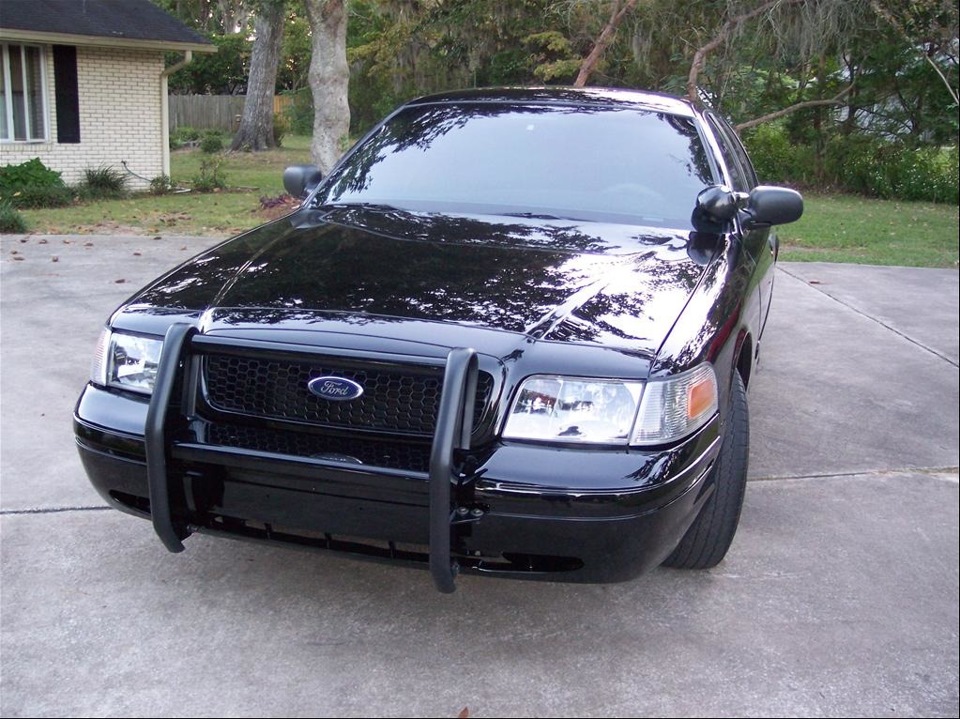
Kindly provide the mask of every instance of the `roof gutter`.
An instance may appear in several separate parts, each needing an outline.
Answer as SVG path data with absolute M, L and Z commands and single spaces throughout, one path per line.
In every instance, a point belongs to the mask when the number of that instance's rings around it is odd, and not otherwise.
M 118 36 L 99 36 L 25 30 L 6 27 L 0 27 L 0 38 L 6 41 L 23 42 L 42 44 L 54 44 L 73 45 L 85 47 L 107 47 L 140 50 L 157 50 L 173 52 L 190 51 L 205 53 L 217 53 L 217 47 L 210 42 L 186 42 L 156 39 L 140 39 Z
M 161 72 L 160 79 L 162 134 L 161 132 L 162 150 L 162 171 L 165 176 L 170 177 L 170 162 L 169 133 L 170 129 L 169 116 L 168 81 L 169 76 L 191 63 L 193 59 L 193 50 L 186 50 L 182 60 L 166 68 Z
M 193 50 L 186 50 L 184 56 L 183 60 L 165 69 L 161 74 L 161 78 L 166 78 L 177 71 L 181 69 L 192 62 L 193 58 Z

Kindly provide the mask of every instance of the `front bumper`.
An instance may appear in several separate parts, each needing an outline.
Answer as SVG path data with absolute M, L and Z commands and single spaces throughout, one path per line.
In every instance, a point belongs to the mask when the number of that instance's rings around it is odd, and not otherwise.
M 717 417 L 683 443 L 664 450 L 618 450 L 549 447 L 520 443 L 500 443 L 466 454 L 451 484 L 450 552 L 462 571 L 569 581 L 603 582 L 628 580 L 661 563 L 677 545 L 712 490 L 710 473 L 721 444 Z M 430 557 L 430 473 L 361 464 L 349 458 L 313 457 L 211 442 L 214 432 L 192 430 L 172 433 L 165 452 L 172 519 L 188 533 L 193 531 L 347 552 L 357 556 L 427 565 Z M 147 420 L 148 401 L 89 385 L 78 400 L 74 425 L 81 458 L 92 484 L 112 507 L 147 518 L 152 518 L 143 427 Z
M 273 396 L 282 414 L 274 416 L 257 403 L 250 412 L 221 412 L 207 402 L 203 357 L 227 351 L 242 356 L 310 355 L 310 367 L 332 355 L 324 345 L 288 348 L 254 338 L 230 339 L 200 335 L 190 323 L 173 323 L 166 332 L 152 396 L 148 399 L 87 386 L 76 407 L 75 427 L 84 465 L 95 487 L 113 506 L 149 517 L 159 538 L 171 552 L 184 551 L 183 540 L 196 530 L 347 551 L 376 558 L 426 562 L 439 591 L 454 592 L 456 573 L 461 570 L 588 581 L 626 580 L 663 561 L 676 546 L 710 493 L 710 472 L 720 448 L 718 417 L 683 443 L 659 452 L 499 443 L 493 434 L 474 434 L 480 371 L 477 351 L 462 347 L 449 349 L 445 359 L 403 357 L 402 364 L 443 370 L 430 442 L 420 433 L 407 434 L 300 421 L 285 412 L 298 405 L 269 378 L 242 392 L 244 397 Z M 393 406 L 389 390 L 375 400 Z

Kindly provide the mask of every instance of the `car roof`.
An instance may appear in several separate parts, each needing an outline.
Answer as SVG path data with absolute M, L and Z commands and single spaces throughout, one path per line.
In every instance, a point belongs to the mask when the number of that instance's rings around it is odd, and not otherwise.
M 406 106 L 438 104 L 489 103 L 501 104 L 530 105 L 554 104 L 559 105 L 584 105 L 631 108 L 667 112 L 671 114 L 691 117 L 696 114 L 691 101 L 660 93 L 617 88 L 528 87 L 503 87 L 453 91 L 425 96 L 409 101 Z

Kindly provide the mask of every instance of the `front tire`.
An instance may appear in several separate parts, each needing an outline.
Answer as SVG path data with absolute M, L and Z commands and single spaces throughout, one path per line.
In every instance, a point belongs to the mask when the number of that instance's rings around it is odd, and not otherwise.
M 727 421 L 719 458 L 712 471 L 714 490 L 697 517 L 671 555 L 663 562 L 663 566 L 690 569 L 705 569 L 714 567 L 723 559 L 729 548 L 737 529 L 745 492 L 749 451 L 749 418 L 746 391 L 741 375 L 737 371 L 732 382 Z

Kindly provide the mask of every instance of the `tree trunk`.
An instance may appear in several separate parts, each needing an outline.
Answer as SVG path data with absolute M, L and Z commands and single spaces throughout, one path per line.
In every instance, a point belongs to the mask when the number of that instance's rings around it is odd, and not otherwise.
M 314 102 L 314 124 L 311 152 L 314 163 L 326 175 L 337 161 L 349 136 L 350 112 L 348 102 L 349 69 L 346 57 L 346 37 L 347 17 L 344 0 L 306 0 L 306 8 L 312 36 L 312 53 L 309 72 L 309 80 Z
M 274 132 L 274 95 L 278 65 L 281 48 L 285 15 L 283 0 L 265 0 L 255 20 L 256 35 L 252 49 L 250 70 L 240 127 L 231 145 L 231 150 L 262 151 L 276 147 Z

